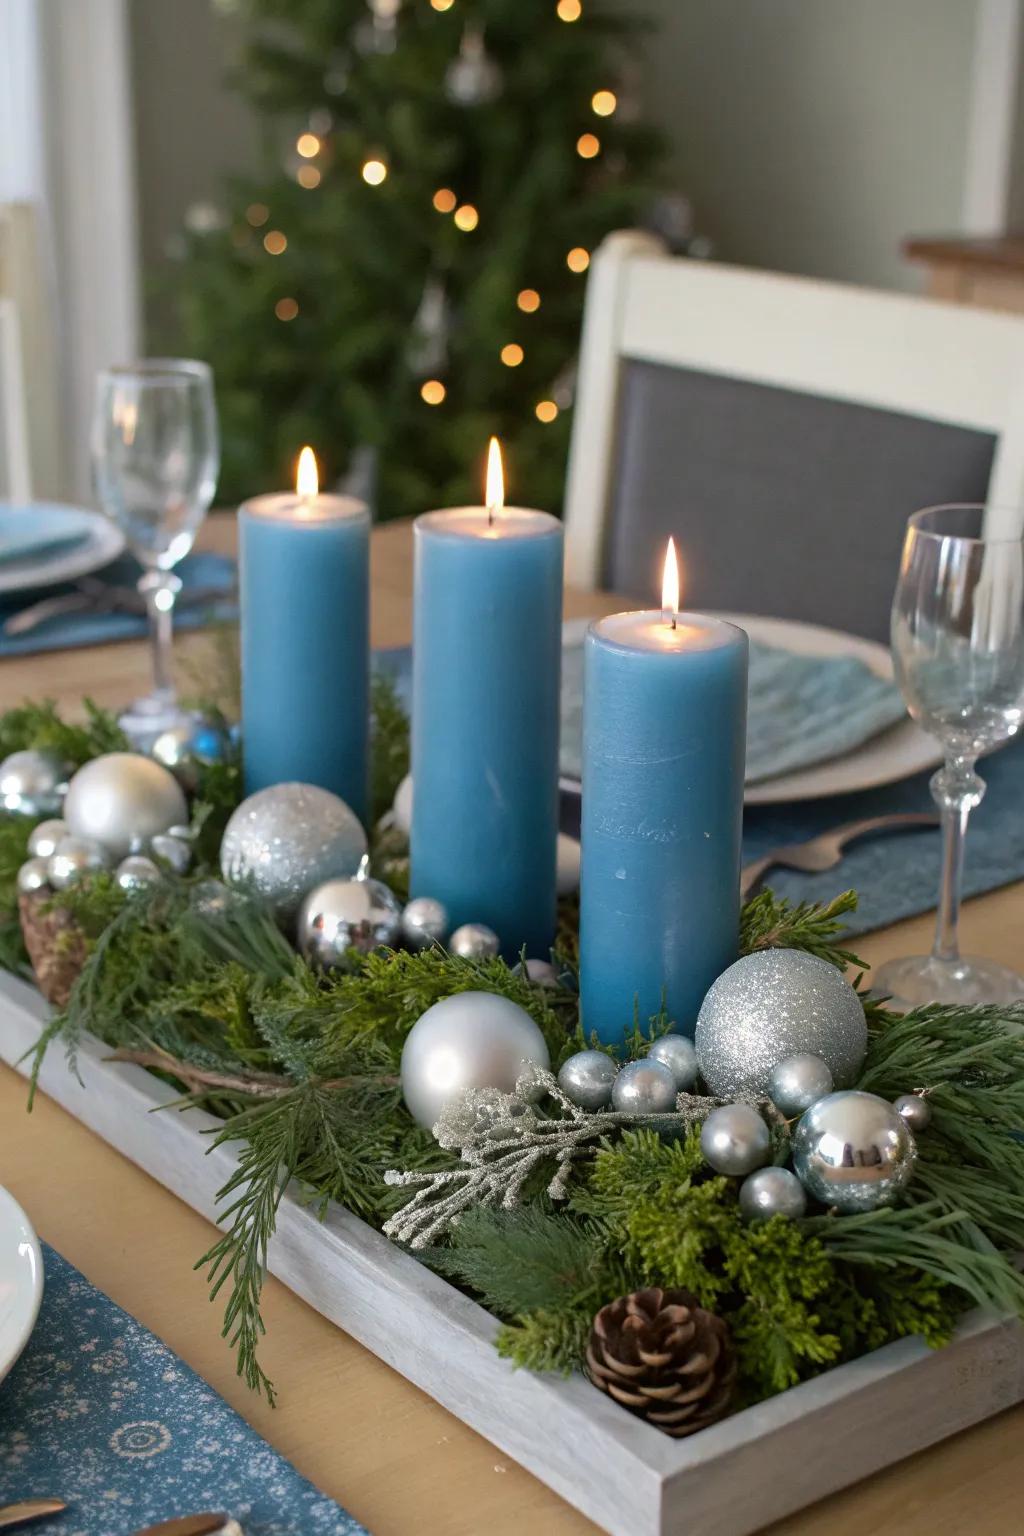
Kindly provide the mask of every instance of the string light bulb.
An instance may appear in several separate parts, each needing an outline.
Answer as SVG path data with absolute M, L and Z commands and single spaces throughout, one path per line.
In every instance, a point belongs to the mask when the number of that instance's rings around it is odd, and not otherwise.
M 537 403 L 535 410 L 536 417 L 541 423 L 548 424 L 554 421 L 559 413 L 559 409 L 554 400 L 546 399 Z
M 457 205 L 457 198 L 454 192 L 448 188 L 440 188 L 435 193 L 432 200 L 433 207 L 438 212 L 444 214 L 452 213 Z
M 299 155 L 306 159 L 313 159 L 321 150 L 321 140 L 315 133 L 307 131 L 300 134 L 296 143 L 296 148 Z
M 502 363 L 506 366 L 511 367 L 519 366 L 524 358 L 524 349 L 517 343 L 509 343 L 502 347 L 500 355 Z
M 466 232 L 471 232 L 476 228 L 479 222 L 479 215 L 477 209 L 472 204 L 463 204 L 456 209 L 454 216 L 454 221 L 459 230 Z
M 593 133 L 588 132 L 581 135 L 577 140 L 576 149 L 581 158 L 592 159 L 599 154 L 601 146 L 599 138 Z
M 591 106 L 594 113 L 601 117 L 609 117 L 615 112 L 618 104 L 616 94 L 610 90 L 604 89 L 594 93 L 591 100 Z
M 253 203 L 246 209 L 246 219 L 253 228 L 259 227 L 266 223 L 269 217 L 269 209 L 264 203 Z
M 541 300 L 539 293 L 535 289 L 527 288 L 520 291 L 517 297 L 517 306 L 523 313 L 534 313 L 540 308 Z
M 299 312 L 299 305 L 293 297 L 288 296 L 280 298 L 275 305 L 275 315 L 280 321 L 288 322 L 296 318 Z
M 264 237 L 263 243 L 267 253 L 275 256 L 281 254 L 286 250 L 288 242 L 283 232 L 279 230 L 270 230 Z
M 378 186 L 386 179 L 388 172 L 387 164 L 383 159 L 375 156 L 366 159 L 361 168 L 361 174 L 364 181 L 370 186 Z
M 576 247 L 567 252 L 566 263 L 572 273 L 580 274 L 586 271 L 590 262 L 589 252 L 584 247 Z
M 556 11 L 558 17 L 562 22 L 571 23 L 577 21 L 582 13 L 582 7 L 581 0 L 558 0 Z
M 436 406 L 442 404 L 446 397 L 446 387 L 440 380 L 431 379 L 424 382 L 420 390 L 421 397 L 425 403 L 431 406 Z
M 315 166 L 308 164 L 304 164 L 297 168 L 296 178 L 300 186 L 307 190 L 314 189 L 321 183 L 321 171 Z

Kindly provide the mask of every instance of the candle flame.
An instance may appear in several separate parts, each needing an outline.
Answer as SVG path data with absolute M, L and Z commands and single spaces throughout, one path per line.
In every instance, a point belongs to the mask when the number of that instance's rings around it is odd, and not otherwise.
M 302 448 L 299 456 L 296 475 L 296 493 L 306 500 L 317 496 L 319 491 L 318 470 L 316 458 L 312 448 L 307 445 Z
M 504 508 L 504 480 L 501 450 L 498 439 L 492 435 L 489 442 L 487 462 L 485 498 L 489 523 L 493 523 L 495 514 Z
M 670 537 L 667 547 L 663 571 L 662 592 L 662 613 L 664 621 L 675 630 L 679 610 L 680 586 L 678 565 L 674 540 Z

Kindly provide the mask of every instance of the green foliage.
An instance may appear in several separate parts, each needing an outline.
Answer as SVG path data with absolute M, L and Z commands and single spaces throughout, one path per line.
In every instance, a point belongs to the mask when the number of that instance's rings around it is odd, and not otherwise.
M 802 949 L 845 970 L 848 966 L 864 967 L 856 955 L 842 947 L 837 941 L 843 930 L 843 918 L 857 907 L 857 897 L 854 891 L 843 892 L 826 905 L 803 903 L 795 905 L 766 888 L 746 903 L 741 916 L 740 950 L 743 955 L 760 949 L 784 947 Z
M 0 967 L 17 973 L 26 970 L 28 962 L 24 947 L 18 911 L 17 872 L 27 857 L 27 844 L 33 823 L 28 818 L 0 813 Z
M 0 760 L 15 751 L 32 748 L 52 751 L 72 768 L 80 766 L 94 757 L 108 752 L 129 750 L 129 744 L 111 712 L 101 709 L 86 697 L 83 701 L 84 724 L 70 724 L 60 718 L 55 704 L 49 700 L 33 703 L 27 702 L 0 715 Z

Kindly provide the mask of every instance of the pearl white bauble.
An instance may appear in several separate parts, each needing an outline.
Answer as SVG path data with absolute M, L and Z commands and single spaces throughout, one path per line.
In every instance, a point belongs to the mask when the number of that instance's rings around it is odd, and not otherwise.
M 114 860 L 120 860 L 153 837 L 188 819 L 187 803 L 181 787 L 169 771 L 151 758 L 135 753 L 109 753 L 87 763 L 73 776 L 64 802 L 63 817 L 72 836 L 98 842 Z
M 30 835 L 28 842 L 28 851 L 30 856 L 48 859 L 56 850 L 59 843 L 70 832 L 64 819 L 48 819 L 37 824 Z
M 551 1059 L 542 1033 L 530 1015 L 511 1000 L 491 993 L 470 991 L 447 997 L 426 1010 L 408 1033 L 401 1059 L 401 1083 L 406 1106 L 419 1125 L 432 1129 L 445 1105 L 463 1089 L 488 1088 L 512 1093 L 524 1062 L 532 1062 L 547 1070 Z
M 558 896 L 571 895 L 579 889 L 580 881 L 581 847 L 579 840 L 559 832 L 557 839 L 557 871 L 556 880 Z
M 407 836 L 411 833 L 413 805 L 413 780 L 411 774 L 407 774 L 401 781 L 395 794 L 392 809 L 392 815 L 395 826 Z

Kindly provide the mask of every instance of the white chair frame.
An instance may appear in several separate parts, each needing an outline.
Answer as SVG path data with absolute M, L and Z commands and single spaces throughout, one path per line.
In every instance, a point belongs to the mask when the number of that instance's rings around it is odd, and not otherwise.
M 995 434 L 997 443 L 987 500 L 1005 511 L 1006 526 L 1019 531 L 1024 508 L 1024 318 L 918 298 L 668 256 L 656 238 L 632 230 L 611 234 L 594 255 L 588 280 L 565 512 L 567 580 L 588 589 L 600 585 L 613 490 L 619 385 L 622 362 L 634 359 L 695 370 L 909 414 Z
M 0 296 L 0 496 L 22 504 L 30 499 L 32 486 L 23 361 L 18 313 L 13 300 Z

